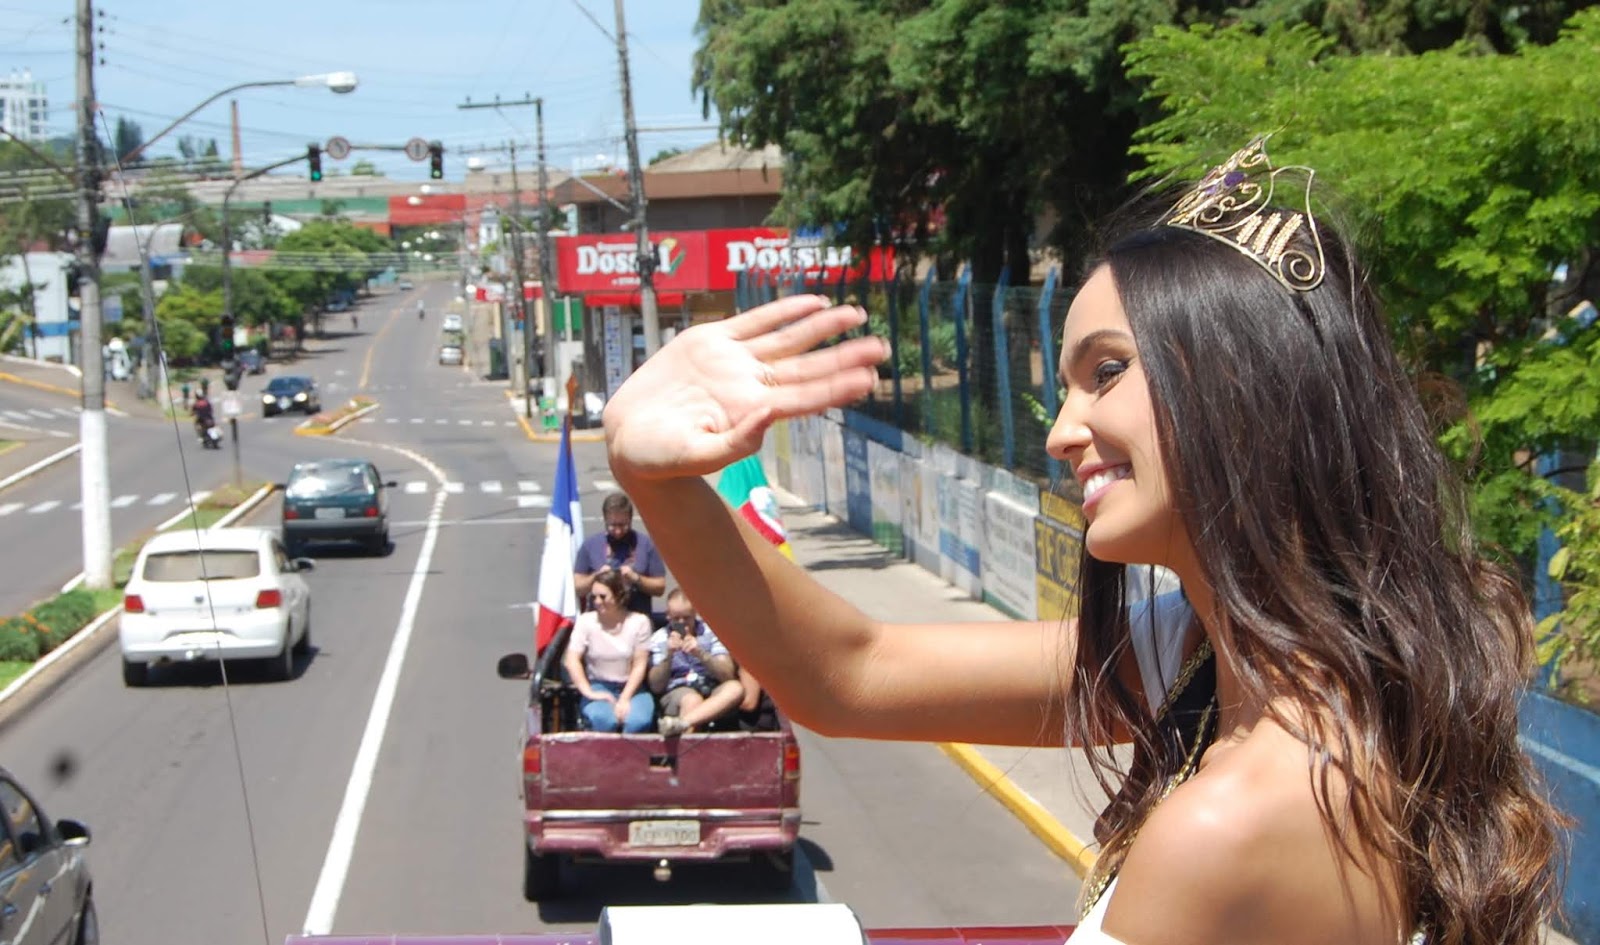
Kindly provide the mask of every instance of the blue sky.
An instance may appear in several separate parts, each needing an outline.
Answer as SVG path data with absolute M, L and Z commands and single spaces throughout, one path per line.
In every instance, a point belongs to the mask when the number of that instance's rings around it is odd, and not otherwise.
M 613 3 L 602 0 L 281 0 L 262 3 L 186 0 L 104 0 L 104 65 L 96 67 L 97 94 L 109 124 L 126 115 L 150 135 L 213 93 L 236 83 L 346 70 L 357 72 L 361 87 L 346 96 L 319 89 L 254 89 L 237 92 L 245 167 L 257 167 L 303 152 L 306 144 L 340 134 L 354 142 L 401 144 L 414 135 L 446 144 L 446 178 L 460 179 L 472 149 L 498 149 L 475 155 L 491 166 L 507 164 L 502 145 L 515 138 L 532 161 L 533 108 L 462 111 L 457 106 L 468 98 L 475 102 L 543 96 L 549 161 L 564 169 L 626 163 L 617 55 L 608 33 L 614 32 Z M 698 0 L 629 0 L 626 11 L 636 119 L 641 129 L 672 128 L 691 130 L 645 131 L 639 138 L 643 161 L 667 147 L 693 147 L 716 137 L 689 86 Z M 28 69 L 47 84 L 53 129 L 71 131 L 74 88 L 72 0 L 0 0 L 0 72 Z M 228 99 L 224 97 L 152 148 L 152 154 L 174 153 L 179 133 L 217 139 L 224 156 L 230 155 Z M 392 153 L 367 154 L 392 178 L 426 180 L 428 167 Z

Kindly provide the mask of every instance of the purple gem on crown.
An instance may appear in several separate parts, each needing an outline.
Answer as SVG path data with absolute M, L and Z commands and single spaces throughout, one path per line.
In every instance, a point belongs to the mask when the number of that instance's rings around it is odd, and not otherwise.
M 1226 174 L 1223 179 L 1223 185 L 1228 188 L 1236 187 L 1247 179 L 1247 175 L 1243 172 L 1238 170 L 1234 170 Z

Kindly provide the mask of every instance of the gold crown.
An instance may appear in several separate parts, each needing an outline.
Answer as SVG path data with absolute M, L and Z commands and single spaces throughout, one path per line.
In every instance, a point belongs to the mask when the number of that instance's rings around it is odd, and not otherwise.
M 1290 291 L 1307 292 L 1321 283 L 1326 270 L 1323 249 L 1314 217 L 1310 213 L 1310 186 L 1315 172 L 1305 165 L 1273 168 L 1264 147 L 1269 135 L 1259 136 L 1214 169 L 1170 209 L 1160 224 L 1191 230 L 1224 242 L 1254 260 Z M 1279 176 L 1291 171 L 1304 173 L 1303 195 L 1304 211 L 1275 207 L 1271 202 Z

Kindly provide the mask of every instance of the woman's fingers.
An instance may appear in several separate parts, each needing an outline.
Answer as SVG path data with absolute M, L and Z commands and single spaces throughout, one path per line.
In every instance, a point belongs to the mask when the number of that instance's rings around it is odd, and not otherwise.
M 803 383 L 827 377 L 858 367 L 874 367 L 889 356 L 889 346 L 885 340 L 875 337 L 864 337 L 850 340 L 842 344 L 786 358 L 771 365 L 771 382 L 781 385 Z
M 831 303 L 823 297 L 808 295 L 799 295 L 785 298 L 759 306 L 728 320 L 725 324 L 730 336 L 738 340 L 750 340 L 769 333 L 795 320 L 826 308 Z
M 862 398 L 873 388 L 877 381 L 876 368 L 869 366 L 861 366 L 843 370 L 812 380 L 776 388 L 772 398 L 769 422 L 773 420 L 816 413 L 828 408 L 845 406 Z
M 751 353 L 763 360 L 772 361 L 809 351 L 824 341 L 864 324 L 868 320 L 865 311 L 855 306 L 837 306 L 820 311 L 761 336 L 749 339 L 746 344 Z

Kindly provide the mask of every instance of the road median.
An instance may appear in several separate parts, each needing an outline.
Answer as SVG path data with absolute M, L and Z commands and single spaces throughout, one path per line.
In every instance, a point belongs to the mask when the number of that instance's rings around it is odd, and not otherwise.
M 295 435 L 308 436 L 327 436 L 337 432 L 345 426 L 358 420 L 379 408 L 380 404 L 375 399 L 363 396 L 356 396 L 343 406 L 331 412 L 319 413 L 296 426 L 293 431 Z

